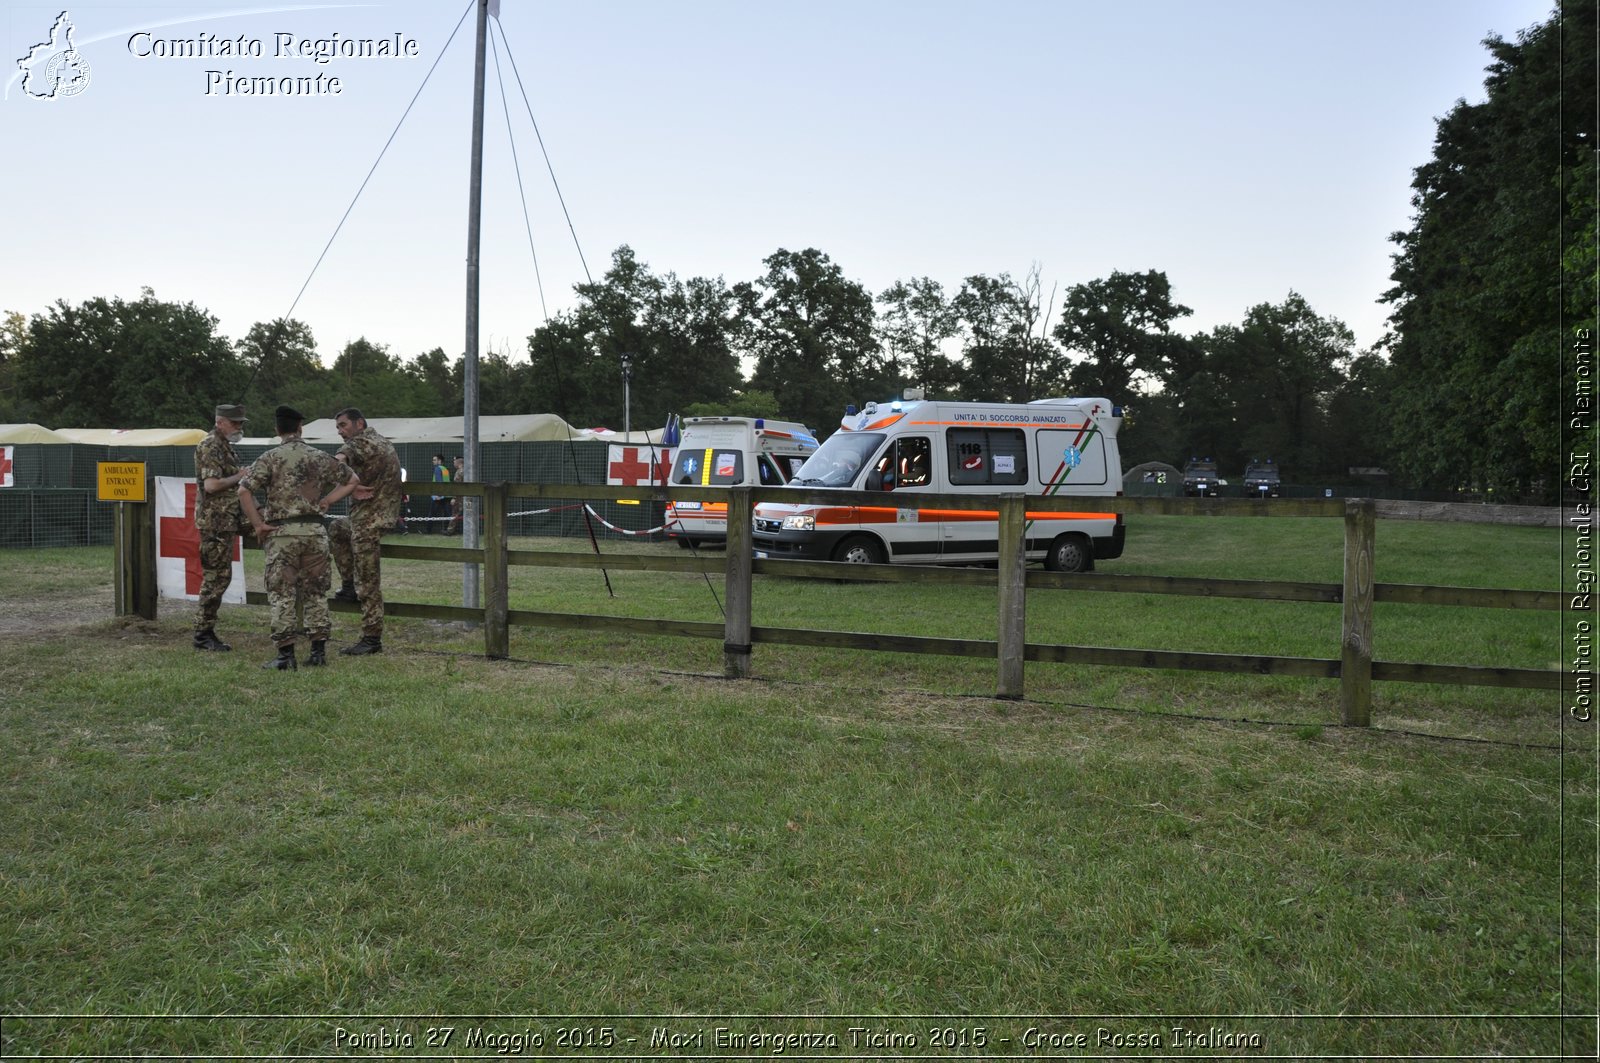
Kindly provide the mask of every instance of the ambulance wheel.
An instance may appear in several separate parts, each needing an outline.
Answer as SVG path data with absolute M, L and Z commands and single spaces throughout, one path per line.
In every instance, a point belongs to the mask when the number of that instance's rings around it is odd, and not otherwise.
M 832 554 L 832 561 L 862 564 L 883 564 L 886 560 L 884 550 L 877 540 L 865 535 L 856 535 L 842 541 Z
M 1092 568 L 1093 555 L 1091 544 L 1087 537 L 1076 533 L 1068 533 L 1060 536 L 1052 543 L 1045 557 L 1045 567 L 1051 571 L 1068 572 L 1084 572 Z
M 685 549 L 690 549 L 696 545 L 692 539 L 680 536 L 675 539 L 679 547 Z

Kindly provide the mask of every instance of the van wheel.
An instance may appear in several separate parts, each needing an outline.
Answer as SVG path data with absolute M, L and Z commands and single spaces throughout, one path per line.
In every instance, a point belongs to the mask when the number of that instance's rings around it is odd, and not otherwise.
M 687 537 L 677 537 L 675 540 L 680 548 L 689 549 L 696 545 L 692 540 Z
M 883 564 L 886 560 L 884 550 L 877 540 L 865 535 L 856 535 L 843 540 L 834 551 L 832 557 L 832 561 L 862 564 Z
M 1070 533 L 1059 536 L 1051 545 L 1045 557 L 1045 567 L 1051 571 L 1066 572 L 1084 572 L 1092 568 L 1093 553 L 1089 540 L 1081 534 Z

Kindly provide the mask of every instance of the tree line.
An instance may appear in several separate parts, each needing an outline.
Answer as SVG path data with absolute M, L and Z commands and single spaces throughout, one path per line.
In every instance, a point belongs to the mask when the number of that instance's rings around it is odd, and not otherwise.
M 1061 394 L 1102 395 L 1130 409 L 1122 440 L 1125 466 L 1204 455 L 1235 471 L 1251 458 L 1274 458 L 1291 482 L 1343 482 L 1354 469 L 1387 468 L 1406 487 L 1492 493 L 1505 500 L 1553 501 L 1560 478 L 1559 360 L 1565 330 L 1595 323 L 1595 12 L 1576 3 L 1510 41 L 1492 37 L 1484 104 L 1459 103 L 1439 122 L 1433 159 L 1414 170 L 1412 227 L 1394 236 L 1391 332 L 1372 350 L 1357 350 L 1351 330 L 1295 293 L 1244 310 L 1240 322 L 1186 335 L 1179 326 L 1189 314 L 1162 271 L 1117 272 L 1046 294 L 1037 265 L 1020 275 L 973 275 L 951 288 L 919 276 L 872 293 L 818 248 L 774 251 L 754 279 L 735 282 L 652 271 L 627 245 L 616 249 L 602 278 L 576 287 L 576 302 L 535 331 L 523 352 L 491 351 L 479 358 L 481 413 L 554 412 L 580 427 L 659 427 L 669 414 L 738 413 L 802 421 L 827 435 L 848 406 L 920 388 L 930 397 L 1022 402 Z M 363 337 L 325 364 L 308 326 L 292 319 L 257 323 L 236 343 L 218 334 L 216 319 L 195 304 L 164 302 L 146 288 L 140 298 L 61 302 L 30 318 L 11 311 L 0 325 L 0 422 L 31 421 L 62 427 L 204 425 L 218 396 L 241 397 L 262 409 L 284 401 L 320 415 L 354 404 L 374 416 L 453 416 L 462 410 L 463 359 L 437 348 L 404 358 Z M 629 365 L 631 404 L 623 409 L 623 360 Z

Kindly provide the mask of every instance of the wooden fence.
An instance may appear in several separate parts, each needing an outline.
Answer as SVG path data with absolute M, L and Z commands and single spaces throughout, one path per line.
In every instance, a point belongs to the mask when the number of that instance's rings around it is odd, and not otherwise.
M 882 492 L 847 492 L 797 488 L 581 488 L 585 499 L 703 500 L 728 502 L 728 544 L 721 566 L 725 582 L 723 623 L 542 612 L 509 608 L 508 576 L 511 566 L 577 567 L 703 573 L 713 571 L 713 557 L 512 550 L 506 532 L 511 500 L 569 501 L 573 485 L 428 483 L 417 489 L 467 497 L 480 514 L 482 547 L 434 547 L 385 542 L 383 557 L 481 565 L 483 590 L 480 608 L 386 601 L 387 615 L 471 622 L 483 626 L 486 657 L 507 658 L 511 626 L 567 627 L 722 640 L 725 676 L 750 678 L 756 643 L 993 658 L 998 664 L 997 697 L 1022 698 L 1027 661 L 1338 679 L 1343 724 L 1369 725 L 1372 683 L 1387 681 L 1561 690 L 1563 671 L 1375 661 L 1372 621 L 1376 602 L 1560 612 L 1567 602 L 1560 592 L 1374 583 L 1375 530 L 1377 518 L 1527 523 L 1479 506 L 1436 507 L 1358 499 L 1252 499 L 916 495 L 918 507 L 999 511 L 1000 560 L 996 570 L 754 559 L 751 548 L 752 508 L 759 501 L 805 502 L 883 507 L 889 500 Z M 1341 583 L 1185 578 L 1028 570 L 1023 555 L 1025 511 L 1084 511 L 1130 514 L 1342 518 L 1344 527 L 1344 565 Z M 1028 592 L 1050 589 L 1343 604 L 1339 656 L 1326 659 L 1027 643 L 1024 630 Z M 799 578 L 999 586 L 997 638 L 992 641 L 754 626 L 752 607 L 756 573 Z M 117 612 L 155 618 L 153 506 L 133 506 L 117 520 Z

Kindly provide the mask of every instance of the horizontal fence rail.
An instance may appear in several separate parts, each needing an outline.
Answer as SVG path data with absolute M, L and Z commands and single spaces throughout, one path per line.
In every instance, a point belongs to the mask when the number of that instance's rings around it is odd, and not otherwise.
M 1565 683 L 1564 671 L 1373 660 L 1373 605 L 1380 603 L 1561 612 L 1571 604 L 1561 592 L 1374 583 L 1375 525 L 1377 518 L 1524 524 L 1549 522 L 1516 515 L 1459 512 L 1516 508 L 1380 502 L 1369 499 L 1288 499 L 910 494 L 801 488 L 625 487 L 519 483 L 407 483 L 407 490 L 469 499 L 483 513 L 481 546 L 427 546 L 385 541 L 382 557 L 482 566 L 486 599 L 479 608 L 385 601 L 387 615 L 472 623 L 484 627 L 486 657 L 508 657 L 510 626 L 533 626 L 723 640 L 725 676 L 748 679 L 756 643 L 995 659 L 998 666 L 997 697 L 1023 697 L 1023 662 L 1183 670 L 1339 680 L 1342 722 L 1353 727 L 1369 725 L 1373 681 L 1557 690 Z M 1344 521 L 1344 579 L 1334 583 L 1027 571 L 1023 563 L 1025 513 L 1088 511 L 1133 515 L 1338 518 Z M 1024 625 L 1027 593 L 1054 590 L 1339 604 L 1343 613 L 1338 657 L 1316 658 L 1026 643 Z M 750 541 L 753 507 L 760 501 L 875 507 L 994 511 L 999 515 L 1001 558 L 995 570 L 753 558 Z M 752 625 L 754 575 L 810 579 L 966 585 L 1000 590 L 996 640 L 962 639 Z M 569 503 L 706 501 L 728 503 L 728 547 L 723 558 L 510 550 L 507 517 L 530 501 Z M 725 582 L 723 623 L 520 610 L 507 603 L 508 571 L 513 566 L 632 570 L 721 575 Z M 141 575 L 153 517 L 131 505 L 129 517 L 118 521 L 118 612 L 154 616 L 153 564 Z M 356 611 L 355 604 L 333 603 L 339 611 Z M 251 603 L 266 601 L 260 592 L 249 593 Z

